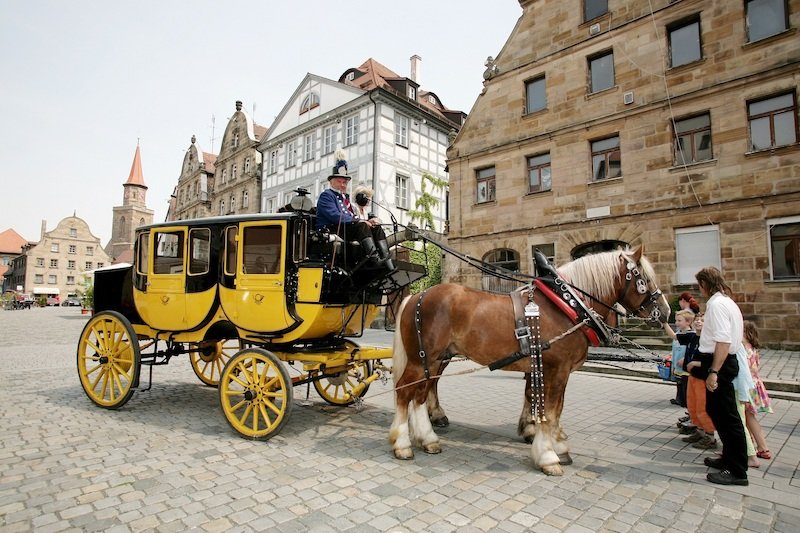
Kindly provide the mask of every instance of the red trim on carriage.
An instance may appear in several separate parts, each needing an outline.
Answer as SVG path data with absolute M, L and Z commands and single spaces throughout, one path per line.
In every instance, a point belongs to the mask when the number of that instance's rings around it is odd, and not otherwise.
M 552 302 L 574 323 L 578 323 L 578 313 L 565 301 L 561 298 L 549 287 L 542 281 L 538 278 L 534 280 L 537 289 L 539 290 Z M 596 347 L 600 346 L 600 340 L 598 335 L 594 330 L 587 326 L 583 326 L 582 330 L 592 345 Z

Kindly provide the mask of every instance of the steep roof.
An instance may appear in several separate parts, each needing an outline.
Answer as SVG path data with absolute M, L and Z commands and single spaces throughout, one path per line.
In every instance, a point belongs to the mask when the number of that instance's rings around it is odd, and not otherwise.
M 203 156 L 204 168 L 207 173 L 213 174 L 215 171 L 215 165 L 217 158 L 217 154 L 203 152 L 202 154 Z
M 8 229 L 0 233 L 0 253 L 13 254 L 20 254 L 24 245 L 28 243 L 28 241 L 22 237 L 13 229 Z
M 253 125 L 256 141 L 260 141 L 261 139 L 265 138 L 267 133 L 268 133 L 268 128 L 260 125 L 256 123 L 253 124 Z
M 126 183 L 127 184 L 137 185 L 145 187 L 143 177 L 139 145 L 137 145 L 129 177 Z

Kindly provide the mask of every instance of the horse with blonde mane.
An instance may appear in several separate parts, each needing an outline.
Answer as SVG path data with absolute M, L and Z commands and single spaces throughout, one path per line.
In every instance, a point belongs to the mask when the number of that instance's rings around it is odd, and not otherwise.
M 397 314 L 393 361 L 396 412 L 390 431 L 390 441 L 397 459 L 413 459 L 412 444 L 420 447 L 427 453 L 441 453 L 441 445 L 430 421 L 427 403 L 431 397 L 439 411 L 436 383 L 451 356 L 462 355 L 481 365 L 489 365 L 519 351 L 520 345 L 515 333 L 515 316 L 510 296 L 487 293 L 452 284 L 441 284 L 404 299 Z M 573 463 L 560 419 L 563 408 L 565 391 L 569 375 L 584 363 L 588 353 L 589 339 L 557 303 L 545 296 L 541 290 L 534 290 L 533 297 L 540 310 L 539 326 L 542 340 L 555 340 L 542 351 L 544 418 L 537 424 L 531 413 L 531 380 L 527 378 L 522 412 L 517 430 L 531 445 L 531 456 L 535 465 L 548 475 L 563 475 L 562 465 Z M 631 315 L 667 322 L 670 310 L 668 303 L 656 285 L 653 267 L 643 255 L 643 246 L 632 250 L 606 252 L 583 257 L 559 267 L 559 276 L 583 293 L 585 304 L 605 322 L 618 303 Z M 531 358 L 521 358 L 501 369 L 531 374 Z

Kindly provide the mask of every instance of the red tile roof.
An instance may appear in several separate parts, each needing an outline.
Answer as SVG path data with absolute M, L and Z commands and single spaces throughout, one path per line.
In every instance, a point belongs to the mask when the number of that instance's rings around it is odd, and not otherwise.
M 215 163 L 217 158 L 217 154 L 214 154 L 203 152 L 203 157 L 205 172 L 213 174 L 215 171 Z
M 253 124 L 255 139 L 256 137 L 256 141 L 259 141 L 265 137 L 268 131 L 268 128 L 255 123 Z
M 0 233 L 0 253 L 11 254 L 17 255 L 21 253 L 23 246 L 29 242 L 18 234 L 14 229 L 8 229 Z

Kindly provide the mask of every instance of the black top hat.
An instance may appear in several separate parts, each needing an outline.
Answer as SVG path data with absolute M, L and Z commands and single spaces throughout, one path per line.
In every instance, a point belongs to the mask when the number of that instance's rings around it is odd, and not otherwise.
M 333 178 L 344 178 L 350 181 L 351 177 L 347 174 L 348 170 L 347 163 L 345 159 L 346 155 L 342 149 L 337 149 L 334 155 L 336 160 L 331 175 L 327 178 L 329 181 Z

